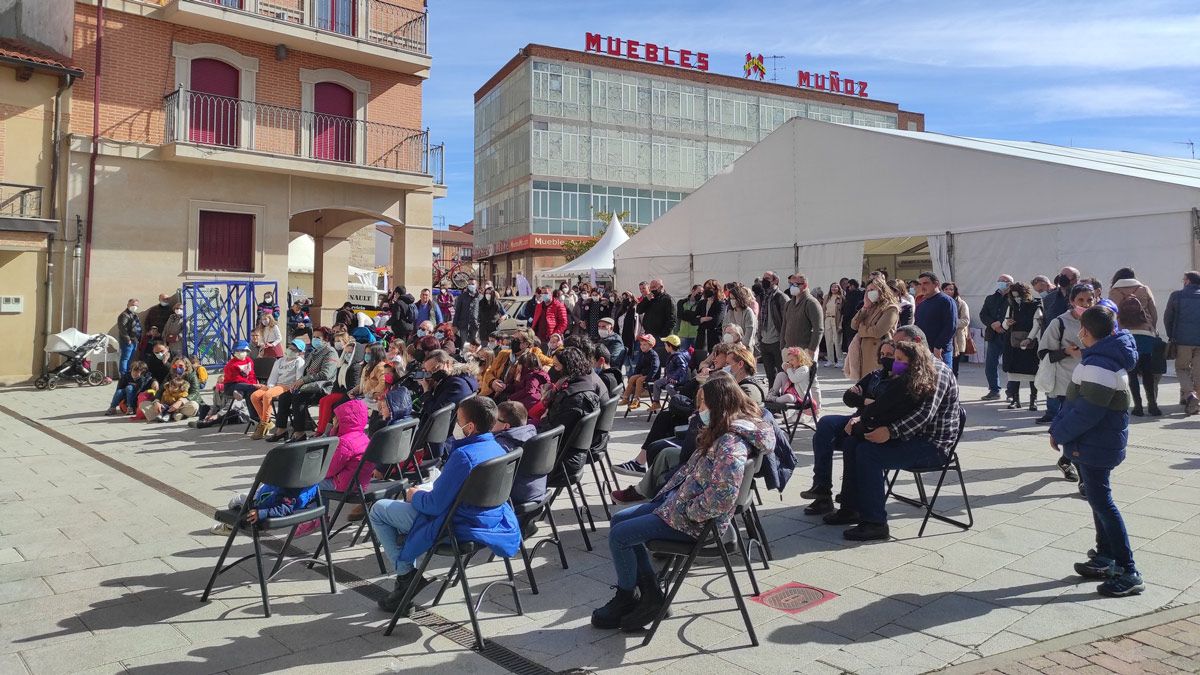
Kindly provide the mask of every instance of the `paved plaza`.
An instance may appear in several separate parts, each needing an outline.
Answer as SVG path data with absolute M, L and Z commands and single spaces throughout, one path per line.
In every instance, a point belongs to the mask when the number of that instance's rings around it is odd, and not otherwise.
M 482 655 L 466 646 L 467 611 L 457 590 L 387 638 L 375 603 L 394 578 L 380 575 L 368 545 L 347 548 L 348 539 L 334 540 L 339 592 L 332 595 L 320 571 L 293 565 L 271 587 L 273 617 L 264 619 L 251 564 L 223 576 L 209 604 L 198 600 L 224 539 L 208 533 L 212 509 L 248 487 L 268 444 L 241 436 L 242 427 L 196 431 L 181 423 L 148 425 L 102 416 L 111 388 L 10 389 L 0 392 L 0 673 L 145 673 L 392 672 L 425 669 L 461 673 L 594 671 L 639 673 L 674 668 L 696 673 L 917 673 L 949 668 L 956 672 L 1196 672 L 1200 613 L 1200 417 L 1185 418 L 1174 404 L 1163 419 L 1135 418 L 1128 459 L 1114 474 L 1115 495 L 1122 508 L 1148 589 L 1140 597 L 1102 599 L 1070 569 L 1094 542 L 1090 509 L 1056 468 L 1044 428 L 1031 424 L 1037 414 L 978 401 L 985 390 L 980 367 L 963 366 L 963 392 L 969 425 L 960 448 L 976 524 L 967 532 L 933 521 L 922 538 L 918 510 L 892 501 L 892 542 L 846 543 L 838 529 L 803 515 L 799 493 L 809 485 L 810 434 L 797 434 L 798 472 L 783 495 L 764 492 L 761 512 L 776 556 L 766 571 L 755 562 L 763 590 L 796 581 L 830 591 L 838 597 L 796 615 L 748 602 L 762 646 L 751 648 L 723 573 L 709 564 L 695 567 L 653 643 L 641 648 L 641 637 L 594 630 L 588 623 L 591 610 L 611 597 L 614 578 L 607 550 L 607 523 L 598 518 L 594 552 L 586 552 L 564 498 L 556 511 L 571 566 L 563 571 L 551 549 L 541 547 L 534 566 L 542 593 L 532 596 L 520 574 L 524 616 L 514 615 L 511 593 L 497 587 L 482 604 L 482 629 L 495 647 Z M 644 410 L 616 423 L 613 461 L 632 458 L 647 428 Z M 499 561 L 471 568 L 475 588 L 504 575 Z M 849 383 L 823 368 L 825 399 L 834 402 Z M 952 488 L 939 504 L 959 513 L 961 502 Z M 1162 400 L 1174 402 L 1178 385 L 1167 380 Z M 312 535 L 296 545 L 312 551 Z

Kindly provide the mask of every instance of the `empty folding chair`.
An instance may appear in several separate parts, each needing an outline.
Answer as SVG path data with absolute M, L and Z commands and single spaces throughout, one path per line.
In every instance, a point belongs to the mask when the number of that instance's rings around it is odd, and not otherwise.
M 544 544 L 552 544 L 557 547 L 563 569 L 567 569 L 568 565 L 564 547 L 561 543 L 551 507 L 551 495 L 548 491 L 542 500 L 534 502 L 514 502 L 513 506 L 522 534 L 522 554 L 527 574 L 533 594 L 537 594 L 538 590 L 531 567 L 532 555 L 536 553 L 538 547 Z M 554 469 L 559 446 L 564 427 L 560 425 L 540 433 L 523 443 L 521 447 L 523 455 L 518 467 L 518 474 L 529 477 L 546 476 Z M 543 517 L 547 520 L 551 529 L 551 534 L 538 540 L 530 550 L 525 550 L 524 540 L 531 536 L 536 525 Z
M 362 505 L 368 513 L 375 502 L 385 498 L 394 498 L 402 493 L 409 485 L 408 480 L 372 480 L 364 488 L 357 479 L 366 464 L 378 467 L 403 464 L 411 457 L 413 441 L 418 423 L 418 419 L 407 419 L 394 425 L 379 429 L 373 434 L 354 474 L 355 478 L 346 491 L 322 490 L 323 497 L 330 503 L 338 502 L 330 521 L 331 525 L 335 525 L 344 507 L 348 504 Z M 356 545 L 364 527 L 368 530 L 381 573 L 387 573 L 379 542 L 368 517 L 364 518 L 359 522 L 350 546 Z M 353 525 L 353 522 L 347 522 L 330 533 L 330 539 Z
M 245 517 L 254 506 L 255 496 L 260 486 L 265 484 L 284 489 L 305 489 L 316 485 L 325 477 L 337 444 L 337 438 L 317 438 L 273 447 L 267 453 L 256 475 L 247 498 L 238 509 L 217 509 L 214 518 L 232 528 L 200 601 L 206 602 L 219 575 L 248 559 L 255 558 L 264 611 L 267 618 L 271 615 L 266 584 L 285 566 L 299 562 L 318 562 L 326 565 L 331 593 L 336 593 L 332 563 L 328 550 L 328 524 L 326 520 L 327 506 L 319 491 L 311 504 L 306 508 L 281 517 L 258 520 L 252 524 L 245 521 Z M 325 557 L 323 561 L 318 559 L 320 549 L 311 557 L 296 558 L 284 563 L 285 554 L 298 526 L 315 520 L 319 520 Z M 261 533 L 288 528 L 289 532 L 270 575 L 264 575 L 260 537 Z M 239 532 L 251 536 L 255 552 L 226 565 L 224 562 Z
M 441 457 L 432 457 L 429 448 L 430 444 L 440 444 L 445 443 L 451 434 L 455 418 L 456 404 L 448 404 L 421 418 L 412 446 L 413 464 L 417 481 L 422 482 L 426 469 L 436 466 Z M 417 461 L 416 456 L 420 451 L 426 451 L 423 459 Z
M 552 507 L 554 501 L 565 489 L 570 500 L 585 543 L 587 551 L 593 550 L 584 520 L 585 514 L 592 531 L 596 530 L 582 484 L 583 464 L 577 470 L 569 472 L 564 465 L 564 459 L 571 453 L 589 453 L 600 411 L 596 410 L 582 417 L 570 432 L 562 436 L 555 468 L 551 473 L 548 480 L 548 487 L 554 490 L 550 498 L 548 508 Z
M 896 470 L 889 479 L 887 494 L 904 503 L 924 509 L 925 514 L 917 537 L 921 537 L 931 517 L 965 530 L 970 529 L 973 525 L 973 516 L 958 455 L 957 448 L 965 429 L 966 417 L 965 409 L 960 408 L 960 429 L 953 445 L 942 464 L 905 469 L 912 473 L 918 491 L 919 499 L 898 495 L 892 490 L 901 470 Z M 934 507 L 949 470 L 955 470 L 962 491 L 967 517 L 966 521 L 954 519 L 934 511 Z M 937 484 L 931 496 L 927 496 L 922 474 L 940 472 Z
M 385 635 L 391 634 L 399 618 L 408 608 L 417 585 L 435 554 L 455 559 L 433 604 L 437 604 L 453 578 L 453 583 L 462 587 L 473 629 L 480 649 L 485 646 L 477 618 L 478 609 L 487 591 L 495 585 L 510 586 L 518 615 L 523 615 L 510 557 L 503 557 L 508 580 L 489 583 L 478 595 L 478 602 L 473 601 L 466 572 L 467 567 L 472 557 L 486 546 L 475 541 L 457 538 L 453 526 L 455 513 L 463 506 L 484 509 L 495 508 L 508 502 L 518 464 L 522 456 L 522 449 L 514 450 L 476 465 L 464 482 L 436 538 L 438 542 L 423 560 L 406 594 L 389 622 Z
M 614 426 L 615 416 L 619 401 L 619 395 L 614 395 L 603 403 L 601 407 L 588 457 L 599 494 L 599 498 L 607 518 L 612 519 L 608 504 L 612 489 L 621 489 L 616 480 L 616 475 L 607 451 L 609 436 Z M 619 386 L 618 391 L 624 388 Z

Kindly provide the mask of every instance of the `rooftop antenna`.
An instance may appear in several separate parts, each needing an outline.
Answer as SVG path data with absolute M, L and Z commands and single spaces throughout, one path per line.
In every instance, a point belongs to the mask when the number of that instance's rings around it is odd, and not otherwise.
M 785 59 L 785 57 L 780 55 L 773 55 L 765 57 L 765 58 L 771 61 L 771 82 L 778 82 L 777 77 L 778 61 Z
M 1177 144 L 1184 145 L 1188 146 L 1191 154 L 1191 159 L 1196 159 L 1195 152 L 1195 144 L 1191 139 L 1181 142 L 1174 142 Z

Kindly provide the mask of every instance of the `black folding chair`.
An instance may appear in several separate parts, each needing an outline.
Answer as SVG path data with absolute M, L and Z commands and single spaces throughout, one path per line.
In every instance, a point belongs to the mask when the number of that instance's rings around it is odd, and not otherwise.
M 622 385 L 615 394 L 602 404 L 588 455 L 588 459 L 597 487 L 601 504 L 607 518 L 612 519 L 609 507 L 612 488 L 620 489 L 616 479 L 616 474 L 607 450 L 609 437 L 614 426 L 615 416 L 619 401 L 619 394 L 624 390 Z
M 326 564 L 331 593 L 336 593 L 332 563 L 328 550 L 328 524 L 326 520 L 327 506 L 319 491 L 309 506 L 285 516 L 259 520 L 252 524 L 246 522 L 245 517 L 253 507 L 254 499 L 259 487 L 264 484 L 283 489 L 304 489 L 314 486 L 325 477 L 337 444 L 337 438 L 317 438 L 274 447 L 268 451 L 257 473 L 246 501 L 238 509 L 221 509 L 216 511 L 214 518 L 232 528 L 212 574 L 201 598 L 202 603 L 207 601 L 217 577 L 245 560 L 255 558 L 264 611 L 267 618 L 271 615 L 266 584 L 286 566 L 297 562 Z M 314 520 L 320 521 L 324 561 L 319 559 L 321 548 L 311 557 L 295 558 L 284 563 L 285 553 L 299 526 Z M 289 532 L 269 576 L 264 574 L 260 537 L 260 533 L 288 528 Z M 250 535 L 254 545 L 254 552 L 224 566 L 224 562 L 239 532 Z
M 571 500 L 572 508 L 588 551 L 594 550 L 587 532 L 589 524 L 592 532 L 596 531 L 594 523 L 582 484 L 583 467 L 568 474 L 563 462 L 567 455 L 572 452 L 590 453 L 591 444 L 601 410 L 596 410 L 583 416 L 569 433 L 562 436 L 555 468 L 551 473 L 548 480 L 548 486 L 554 490 L 549 500 L 547 508 L 551 508 L 555 499 L 565 490 Z M 588 521 L 588 526 L 583 522 L 585 513 Z M 575 499 L 577 490 L 579 499 Z
M 371 480 L 365 487 L 360 484 L 357 478 L 362 472 L 364 465 L 369 464 L 379 467 L 402 464 L 412 456 L 412 444 L 418 422 L 414 417 L 397 424 L 379 429 L 371 437 L 347 491 L 322 490 L 323 497 L 330 502 L 338 501 L 330 521 L 332 527 L 336 522 L 346 504 L 361 504 L 369 514 L 372 505 L 380 499 L 393 498 L 404 491 L 409 485 L 408 480 Z M 358 524 L 350 545 L 356 545 L 364 527 L 368 530 L 378 564 L 382 574 L 387 573 L 378 538 L 368 517 L 364 516 Z M 346 522 L 329 534 L 330 539 L 353 525 L 353 522 Z
M 912 473 L 917 487 L 919 499 L 903 496 L 895 493 L 893 488 L 901 470 L 894 471 L 888 482 L 887 496 L 893 497 L 899 501 L 926 510 L 918 536 L 922 537 L 930 517 L 966 530 L 973 526 L 973 516 L 957 451 L 958 445 L 964 433 L 966 420 L 966 410 L 960 407 L 959 416 L 960 428 L 954 443 L 943 462 L 937 465 L 910 468 L 906 470 Z M 962 491 L 967 517 L 966 521 L 954 519 L 934 511 L 934 506 L 949 470 L 955 470 Z M 931 497 L 927 497 L 926 489 L 921 474 L 940 472 L 939 479 Z
M 531 560 L 540 545 L 551 544 L 557 547 L 563 569 L 567 569 L 568 565 L 564 547 L 561 543 L 551 507 L 551 497 L 548 492 L 542 500 L 534 502 L 512 503 L 522 532 L 522 553 L 532 592 L 537 595 L 538 590 L 531 567 Z M 540 433 L 526 441 L 521 447 L 523 454 L 518 470 L 519 475 L 529 477 L 548 476 L 554 468 L 564 426 L 560 425 Z M 551 529 L 551 535 L 538 540 L 527 553 L 524 548 L 524 540 L 533 534 L 534 524 L 544 518 L 548 521 Z
M 645 545 L 650 552 L 671 556 L 659 574 L 659 581 L 667 595 L 664 603 L 643 641 L 643 646 L 648 645 L 652 639 L 692 566 L 697 558 L 721 558 L 735 599 L 742 616 L 753 646 L 758 646 L 757 638 L 729 558 L 730 553 L 738 553 L 742 556 L 755 595 L 759 595 L 759 589 L 746 546 L 738 529 L 737 520 L 734 516 L 730 521 L 734 542 L 723 543 L 714 519 L 705 522 L 701 536 L 693 543 L 664 540 L 650 540 Z M 750 503 L 752 498 L 750 489 L 753 479 L 763 460 L 761 455 L 746 466 L 735 504 L 744 508 Z
M 434 443 L 439 444 L 445 443 L 450 436 L 454 423 L 457 404 L 448 404 L 422 417 L 412 444 L 413 463 L 417 482 L 424 482 L 424 476 L 423 469 L 433 467 L 440 461 L 440 457 L 433 457 L 429 450 L 429 446 Z M 414 459 L 420 450 L 425 450 L 428 455 L 425 460 Z
M 814 364 L 810 369 L 807 387 L 800 402 L 782 404 L 773 402 L 767 402 L 766 407 L 769 411 L 780 413 L 783 419 L 783 425 L 789 436 L 789 441 L 794 441 L 795 432 L 802 426 L 814 432 L 819 415 L 816 401 L 812 394 L 815 386 L 819 368 Z M 810 412 L 812 416 L 812 424 L 803 421 L 804 412 Z M 789 413 L 795 412 L 795 420 L 789 419 Z
M 514 450 L 476 465 L 464 482 L 437 536 L 438 542 L 424 558 L 403 599 L 390 620 L 384 635 L 391 635 L 398 620 L 408 609 L 417 586 L 416 581 L 422 578 L 433 556 L 453 556 L 454 562 L 432 604 L 437 605 L 450 583 L 461 585 L 479 649 L 485 646 L 477 618 L 477 612 L 487 591 L 495 585 L 510 586 L 518 615 L 523 615 L 510 557 L 504 557 L 508 580 L 490 582 L 478 595 L 478 601 L 473 601 L 465 570 L 472 557 L 487 546 L 471 540 L 459 540 L 454 531 L 453 524 L 455 513 L 462 505 L 486 510 L 507 504 L 522 453 L 521 449 Z
M 274 357 L 259 357 L 252 360 L 255 373 L 258 382 L 265 384 L 273 370 L 276 360 Z M 255 422 L 251 413 L 253 409 L 250 401 L 248 398 L 243 400 L 247 411 L 247 423 L 242 435 L 245 435 L 254 426 Z M 218 428 L 218 433 L 222 432 L 224 428 L 230 420 L 227 416 L 222 416 L 220 424 Z M 274 409 L 274 400 L 272 403 Z

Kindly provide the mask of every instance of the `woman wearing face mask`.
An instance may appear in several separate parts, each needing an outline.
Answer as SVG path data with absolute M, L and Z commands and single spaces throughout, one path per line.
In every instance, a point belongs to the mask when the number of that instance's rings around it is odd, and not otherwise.
M 758 325 L 757 310 L 750 290 L 742 284 L 734 282 L 726 285 L 728 300 L 728 307 L 725 312 L 723 322 L 723 332 L 721 338 L 723 342 L 728 343 L 731 339 L 725 336 L 730 334 L 729 327 L 734 326 L 738 328 L 739 341 L 747 345 L 753 345 Z
M 1081 362 L 1083 345 L 1078 336 L 1080 325 L 1079 318 L 1085 310 L 1095 304 L 1095 295 L 1090 285 L 1078 284 L 1070 290 L 1070 309 L 1057 317 L 1048 318 L 1038 340 L 1039 370 L 1037 374 L 1044 383 L 1053 381 L 1053 388 L 1043 392 L 1046 398 L 1046 413 L 1036 421 L 1039 425 L 1052 422 L 1065 398 L 1075 367 Z M 1064 474 L 1068 473 L 1069 462 L 1064 462 L 1067 468 L 1063 468 Z M 1074 480 L 1072 471 L 1069 479 Z M 1052 372 L 1045 371 L 1052 368 Z
M 869 281 L 864 295 L 863 306 L 853 317 L 850 327 L 856 332 L 846 352 L 844 371 L 848 378 L 857 381 L 865 374 L 879 368 L 878 355 L 880 341 L 891 337 L 898 325 L 899 315 L 899 306 L 895 296 L 880 276 Z
M 506 314 L 504 309 L 496 295 L 493 285 L 487 284 L 478 305 L 479 338 L 481 343 L 485 343 L 495 332 L 499 324 Z
M 676 317 L 675 334 L 681 339 L 681 346 L 685 349 L 689 348 L 695 344 L 699 330 L 698 309 L 703 301 L 703 287 L 697 284 L 693 286 L 689 294 L 677 301 L 676 306 Z
M 171 358 L 170 367 L 171 381 L 176 382 L 183 381 L 186 385 L 181 398 L 176 398 L 177 394 L 169 399 L 163 396 L 169 387 L 160 387 L 157 396 L 157 406 L 144 413 L 147 421 L 156 418 L 164 422 L 169 420 L 176 421 L 195 416 L 198 412 L 201 404 L 200 387 L 199 381 L 189 361 L 182 357 Z
M 555 365 L 563 374 L 562 379 L 555 384 L 542 403 L 529 411 L 531 416 L 537 415 L 539 433 L 561 425 L 565 428 L 564 438 L 569 437 L 578 421 L 584 416 L 599 409 L 600 403 L 592 378 L 593 366 L 580 350 L 566 347 L 555 359 Z M 587 450 L 571 450 L 569 454 L 560 458 L 562 469 L 568 476 L 581 470 L 587 459 Z M 562 472 L 550 475 L 548 486 L 554 488 L 565 486 L 566 482 Z
M 576 314 L 578 318 L 577 332 L 586 335 L 593 341 L 599 341 L 599 321 L 604 316 L 599 289 L 589 289 L 588 294 L 579 301 L 576 307 Z
M 730 373 L 748 398 L 760 406 L 766 401 L 766 393 L 755 377 L 757 362 L 749 348 L 743 345 L 734 345 L 730 350 L 727 357 L 727 366 L 723 369 Z
M 1042 306 L 1040 299 L 1033 297 L 1031 287 L 1023 282 L 1016 282 L 1009 287 L 1006 318 L 1003 325 L 1007 332 L 1003 361 L 1005 371 L 1008 375 L 1007 394 L 1009 402 L 1008 409 L 1021 409 L 1020 391 L 1023 384 L 1028 383 L 1030 390 L 1029 411 L 1036 411 L 1037 390 L 1034 382 L 1039 362 L 1036 328 L 1041 324 Z
M 958 319 L 953 340 L 953 373 L 957 377 L 959 373 L 959 364 L 965 355 L 970 325 L 970 312 L 969 307 L 959 293 L 957 285 L 951 281 L 942 284 L 941 290 L 955 300 L 958 312 Z
M 329 424 L 332 420 L 335 409 L 349 398 L 349 392 L 355 389 L 361 379 L 363 361 L 357 358 L 357 344 L 353 337 L 344 334 L 335 338 L 335 344 L 340 351 L 337 373 L 330 393 L 322 397 L 318 402 L 319 415 L 315 434 L 324 435 Z
M 278 358 L 284 356 L 283 335 L 274 317 L 269 313 L 262 313 L 260 317 L 258 326 L 261 330 L 263 346 L 260 356 Z
M 704 283 L 700 302 L 696 309 L 697 323 L 697 334 L 696 345 L 697 349 L 708 350 L 721 341 L 721 333 L 724 322 L 726 306 L 717 293 L 722 289 L 717 279 L 708 279 Z
M 280 309 L 278 304 L 275 300 L 273 293 L 268 292 L 263 295 L 263 299 L 257 306 L 258 314 L 269 313 L 273 319 L 278 320 L 280 313 Z
M 314 425 L 308 410 L 310 405 L 316 405 L 322 397 L 331 391 L 337 372 L 339 358 L 335 349 L 325 342 L 333 337 L 327 329 L 322 328 L 311 338 L 311 349 L 306 353 L 304 370 L 300 379 L 289 386 L 288 391 L 279 396 L 277 406 L 278 411 L 276 427 L 270 436 L 265 437 L 268 442 L 278 442 L 287 436 L 290 430 L 292 440 L 303 440 Z
M 829 291 L 823 305 L 824 341 L 827 348 L 820 353 L 829 357 L 830 365 L 836 367 L 842 359 L 841 340 L 841 321 L 843 301 L 842 287 L 835 283 L 830 285 Z
M 170 354 L 174 358 L 182 355 L 184 342 L 183 340 L 185 327 L 184 316 L 184 309 L 182 303 L 175 303 L 172 308 L 172 313 L 165 323 L 163 330 L 163 338 L 169 349 Z
M 295 339 L 287 346 L 284 356 L 277 359 L 265 384 L 259 382 L 257 390 L 250 395 L 250 405 L 257 411 L 259 422 L 252 437 L 253 440 L 261 439 L 274 428 L 272 403 L 278 397 L 287 391 L 290 385 L 301 378 L 304 367 L 303 355 L 306 345 L 302 340 Z
M 632 361 L 631 356 L 634 349 L 637 330 L 636 300 L 631 292 L 626 291 L 621 294 L 619 302 L 614 308 L 615 332 L 620 336 L 626 351 L 626 361 L 627 371 Z

